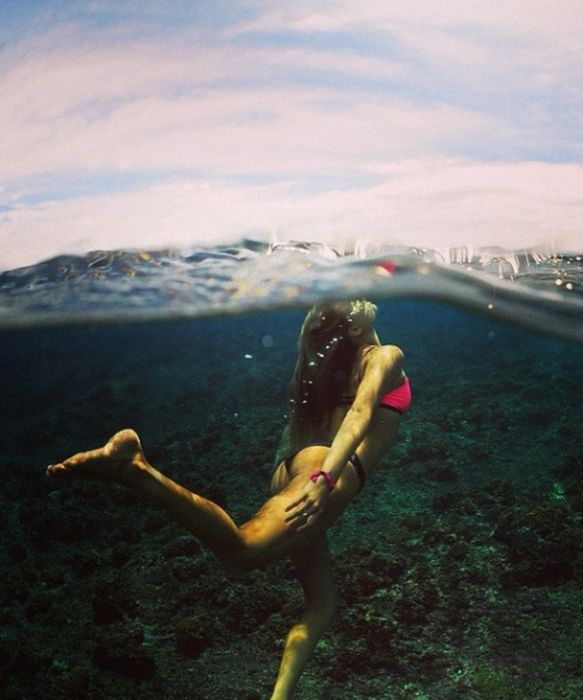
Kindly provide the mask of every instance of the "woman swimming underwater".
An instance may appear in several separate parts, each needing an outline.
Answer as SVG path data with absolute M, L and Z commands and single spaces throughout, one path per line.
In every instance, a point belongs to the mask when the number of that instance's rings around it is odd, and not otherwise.
M 289 631 L 271 700 L 291 698 L 302 672 L 319 638 L 330 624 L 335 608 L 335 594 L 326 532 L 363 487 L 368 476 L 396 440 L 402 414 L 409 408 L 411 397 L 409 381 L 403 371 L 403 352 L 395 346 L 381 344 L 374 328 L 377 307 L 367 300 L 315 305 L 306 316 L 300 333 L 298 358 L 290 390 L 291 413 L 285 436 L 287 453 L 275 470 L 271 484 L 271 496 L 251 519 L 239 527 L 219 505 L 178 485 L 147 462 L 137 434 L 128 428 L 115 434 L 103 448 L 79 454 L 47 468 L 49 478 L 66 477 L 116 482 L 150 498 L 184 526 L 232 570 L 244 573 L 290 553 L 305 594 L 305 609 L 301 620 Z

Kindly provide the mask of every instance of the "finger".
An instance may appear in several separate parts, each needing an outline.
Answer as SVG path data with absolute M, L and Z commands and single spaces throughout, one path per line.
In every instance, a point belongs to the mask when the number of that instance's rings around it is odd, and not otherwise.
M 304 507 L 300 507 L 296 509 L 296 510 L 285 517 L 285 521 L 288 522 L 298 518 L 307 517 L 305 516 L 311 512 Z
M 295 530 L 299 530 L 303 526 L 304 526 L 311 514 L 307 514 L 303 511 L 297 513 L 292 517 L 286 518 L 286 523 Z
M 288 528 L 294 532 L 298 532 L 300 528 L 303 524 L 302 519 L 297 519 L 292 522 L 290 522 L 286 523 Z
M 308 501 L 307 503 L 300 504 L 296 509 L 285 518 L 286 523 L 295 519 L 303 520 L 311 515 L 317 507 L 316 505 Z
M 310 528 L 313 524 L 316 518 L 315 514 L 311 514 L 311 515 L 305 518 L 305 520 L 297 529 L 298 532 L 301 532 L 305 530 Z
M 321 516 L 323 512 L 321 509 L 316 508 L 306 517 L 305 522 L 304 521 L 296 531 L 300 532 L 305 529 L 312 527 L 315 523 Z
M 298 506 L 304 502 L 307 498 L 307 494 L 302 494 L 299 498 L 292 502 L 287 506 L 285 510 L 286 512 Z
M 301 522 L 298 528 L 298 532 L 306 529 L 312 527 L 319 518 L 321 516 L 322 512 L 317 506 L 313 506 L 312 510 L 308 512 L 304 511 L 301 513 L 303 522 Z

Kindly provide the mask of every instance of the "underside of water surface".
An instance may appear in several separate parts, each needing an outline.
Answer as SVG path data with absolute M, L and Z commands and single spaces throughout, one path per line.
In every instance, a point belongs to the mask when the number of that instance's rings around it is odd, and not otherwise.
M 243 240 L 235 245 L 187 251 L 99 251 L 80 256 L 60 256 L 36 265 L 0 273 L 0 327 L 7 328 L 62 324 L 127 322 L 176 319 L 293 307 L 305 307 L 319 300 L 359 297 L 425 299 L 444 302 L 480 314 L 577 342 L 583 342 L 583 257 L 579 254 L 533 250 L 507 251 L 497 248 L 451 248 L 445 251 L 399 247 L 338 249 L 318 243 L 294 242 L 275 244 Z

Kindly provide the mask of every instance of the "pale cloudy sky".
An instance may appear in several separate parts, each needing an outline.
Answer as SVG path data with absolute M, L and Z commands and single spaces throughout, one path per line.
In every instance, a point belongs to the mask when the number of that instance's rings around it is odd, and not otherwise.
M 243 237 L 336 241 L 354 239 L 431 247 L 494 244 L 510 248 L 553 242 L 565 249 L 583 251 L 583 3 L 579 0 L 294 0 L 94 0 L 0 0 L 0 268 L 16 267 L 59 253 L 123 247 L 152 247 L 235 241 Z

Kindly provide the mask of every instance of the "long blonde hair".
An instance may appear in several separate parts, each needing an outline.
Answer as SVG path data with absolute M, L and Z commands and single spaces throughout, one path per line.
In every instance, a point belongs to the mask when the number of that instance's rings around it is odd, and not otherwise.
M 328 440 L 327 428 L 332 410 L 340 403 L 342 390 L 351 374 L 356 356 L 358 347 L 349 337 L 348 331 L 352 322 L 353 305 L 350 301 L 330 304 L 318 304 L 311 308 L 303 323 L 298 342 L 298 358 L 290 386 L 289 397 L 291 412 L 287 430 L 287 440 L 290 451 L 297 451 L 315 442 Z

